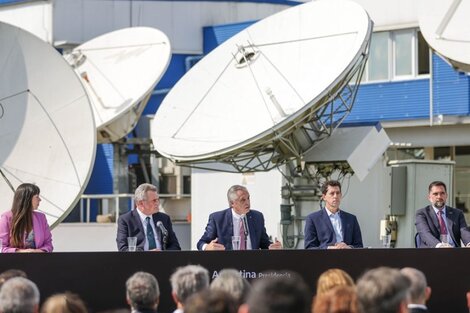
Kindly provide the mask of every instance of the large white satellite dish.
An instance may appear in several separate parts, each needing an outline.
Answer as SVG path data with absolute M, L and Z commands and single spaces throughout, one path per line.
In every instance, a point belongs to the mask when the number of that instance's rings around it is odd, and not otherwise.
M 368 15 L 357 3 L 345 0 L 321 0 L 310 2 L 290 8 L 260 21 L 231 38 L 201 60 L 176 84 L 165 98 L 156 115 L 152 125 L 152 139 L 157 150 L 163 155 L 177 162 L 203 167 L 207 163 L 216 161 L 231 164 L 236 171 L 249 171 L 266 170 L 289 160 L 298 159 L 318 142 L 328 136 L 350 111 L 357 91 L 357 85 L 349 84 L 352 78 L 360 79 L 367 56 L 373 24 Z
M 26 182 L 35 183 L 40 187 L 42 200 L 39 210 L 46 214 L 49 224 L 54 225 L 61 221 L 78 200 L 88 181 L 95 156 L 96 146 L 96 130 L 90 105 L 86 93 L 77 77 L 59 53 L 47 43 L 19 28 L 0 22 L 0 169 L 0 198 L 2 202 L 0 212 L 9 210 L 15 189 L 20 184 Z
M 470 9 L 470 0 L 421 0 L 419 10 L 419 26 L 426 41 L 432 48 L 455 68 L 462 71 L 470 72 L 470 21 L 469 17 Z
M 99 143 L 116 141 L 128 134 L 135 126 L 151 95 L 154 88 L 164 73 L 169 63 L 171 55 L 171 47 L 167 36 L 162 32 L 156 29 L 147 27 L 137 27 L 118 30 L 95 38 L 75 48 L 71 53 L 64 56 L 80 77 L 92 104 L 95 121 L 98 133 L 97 137 Z

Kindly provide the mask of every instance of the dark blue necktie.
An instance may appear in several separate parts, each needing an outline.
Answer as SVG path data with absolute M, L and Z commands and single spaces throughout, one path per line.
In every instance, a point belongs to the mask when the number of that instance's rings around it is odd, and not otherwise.
M 150 217 L 146 217 L 146 223 L 147 225 L 146 234 L 149 245 L 149 250 L 157 249 L 156 248 L 156 243 L 154 233 L 152 227 L 150 223 Z

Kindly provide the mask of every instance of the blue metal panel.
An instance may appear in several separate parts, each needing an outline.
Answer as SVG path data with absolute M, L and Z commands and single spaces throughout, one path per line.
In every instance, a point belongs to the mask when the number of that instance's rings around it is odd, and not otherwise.
M 362 85 L 359 90 L 356 102 L 351 113 L 346 120 L 348 122 L 357 122 L 391 120 L 401 120 L 427 118 L 429 117 L 429 78 L 396 82 L 373 83 Z M 463 73 L 456 71 L 438 56 L 433 55 L 433 114 L 454 115 L 470 115 L 470 77 Z
M 40 1 L 38 0 L 0 0 L 0 6 L 5 5 L 15 4 L 29 2 Z M 45 0 L 41 0 L 43 1 Z
M 209 26 L 203 28 L 203 50 L 204 54 L 207 54 L 219 45 L 225 41 L 246 28 L 251 25 L 257 21 L 249 21 L 247 22 L 221 25 Z
M 351 114 L 347 117 L 346 122 L 361 122 L 387 120 L 402 120 L 420 118 L 424 118 L 429 115 L 429 79 L 413 80 L 396 82 L 374 83 L 361 85 Z
M 433 77 L 434 91 L 434 114 L 453 115 L 469 115 L 470 111 L 469 110 L 469 76 L 461 72 L 456 71 L 447 63 L 437 55 L 433 55 L 433 65 L 434 73 Z
M 84 194 L 102 194 L 113 193 L 113 144 L 98 144 L 97 147 L 95 162 L 89 182 L 85 190 Z

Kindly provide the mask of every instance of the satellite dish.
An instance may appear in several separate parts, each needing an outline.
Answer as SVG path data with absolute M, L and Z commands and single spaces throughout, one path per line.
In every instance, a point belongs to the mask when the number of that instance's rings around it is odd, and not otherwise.
M 350 84 L 351 78 L 360 79 L 368 54 L 368 48 L 372 30 L 372 22 L 366 12 L 355 2 L 344 0 L 322 0 L 310 2 L 290 8 L 260 21 L 229 39 L 196 64 L 172 89 L 159 108 L 152 124 L 152 139 L 157 150 L 163 155 L 178 163 L 202 167 L 213 161 L 231 164 L 237 172 L 268 170 L 291 159 L 300 159 L 304 153 L 329 135 L 347 115 L 352 107 L 358 84 Z
M 7 211 L 10 207 L 14 192 L 18 185 L 25 182 L 34 183 L 40 187 L 42 200 L 39 210 L 46 214 L 50 226 L 55 225 L 65 218 L 78 200 L 88 181 L 95 156 L 96 146 L 96 132 L 91 108 L 86 94 L 79 80 L 59 53 L 45 42 L 25 31 L 11 25 L 0 22 L 0 102 L 0 198 L 3 204 L 0 210 Z
M 419 13 L 419 25 L 423 35 L 428 44 L 441 56 L 455 68 L 461 71 L 470 72 L 470 21 L 467 16 L 470 11 L 470 0 L 424 0 L 420 2 Z
M 169 40 L 165 34 L 157 29 L 145 27 L 136 27 L 118 30 L 95 38 L 77 47 L 70 53 L 64 56 L 74 69 L 81 80 L 91 101 L 98 133 L 97 132 L 98 143 L 112 142 L 116 141 L 128 134 L 135 126 L 149 99 L 154 88 L 164 73 L 169 63 L 171 55 L 171 48 Z

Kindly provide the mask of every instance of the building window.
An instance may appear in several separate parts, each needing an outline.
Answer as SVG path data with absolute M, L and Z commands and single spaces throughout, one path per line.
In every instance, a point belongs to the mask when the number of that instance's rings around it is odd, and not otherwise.
M 429 47 L 422 34 L 421 31 L 417 31 L 418 39 L 418 44 L 417 42 L 418 50 L 417 58 L 418 68 L 418 75 L 429 74 Z
M 407 30 L 403 31 L 392 32 L 394 47 L 393 52 L 394 56 L 393 60 L 394 68 L 394 76 L 411 76 L 413 73 L 413 39 L 414 35 L 412 31 Z
M 370 81 L 380 80 L 384 80 L 388 79 L 389 75 L 389 66 L 388 62 L 389 58 L 389 32 L 379 32 L 373 34 L 372 39 L 368 63 L 367 79 Z
M 362 80 L 364 82 L 389 81 L 415 78 L 421 75 L 429 74 L 429 47 L 418 29 L 405 29 L 402 30 L 377 32 L 373 33 L 368 61 L 365 74 Z

